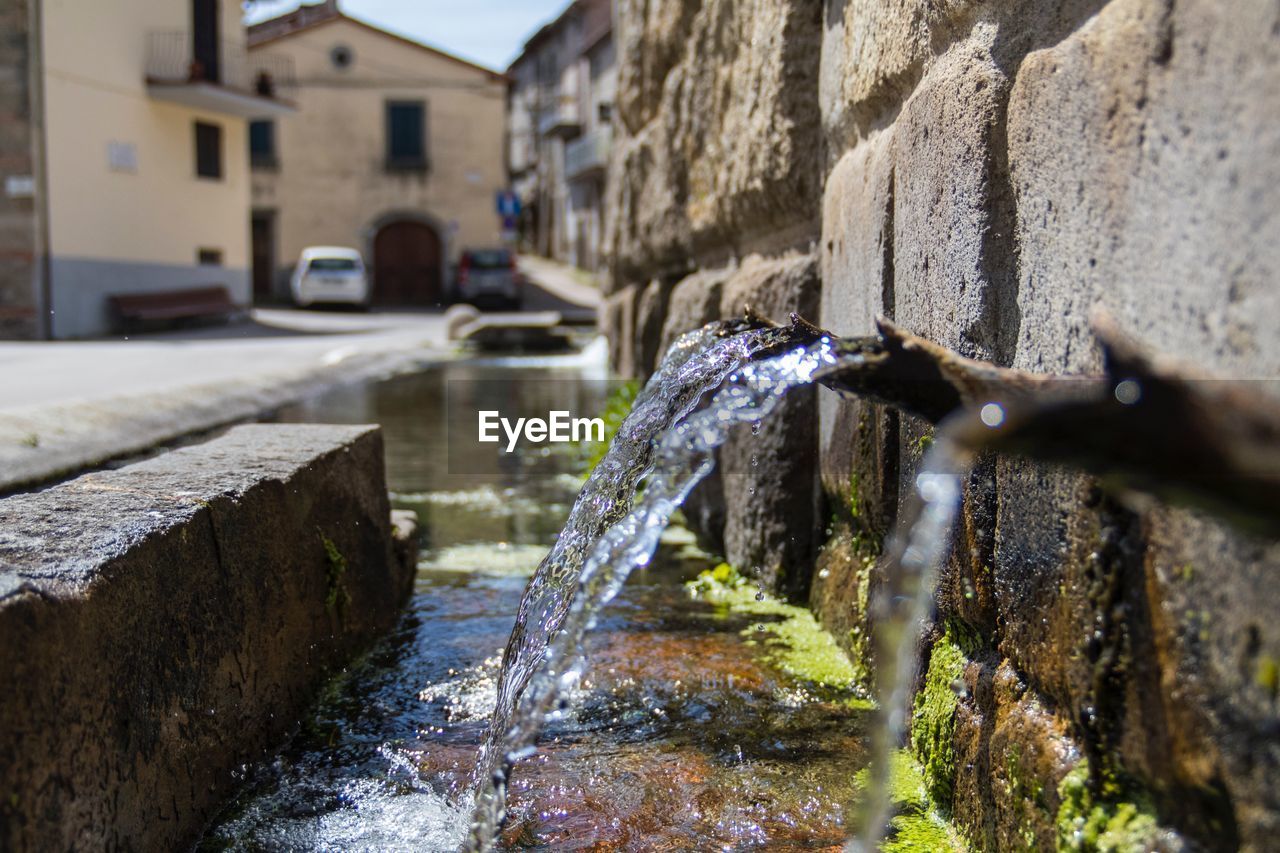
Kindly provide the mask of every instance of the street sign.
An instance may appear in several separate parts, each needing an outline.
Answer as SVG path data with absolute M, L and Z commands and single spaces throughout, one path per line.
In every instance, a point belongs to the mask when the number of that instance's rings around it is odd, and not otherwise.
M 505 219 L 513 219 L 519 216 L 521 208 L 519 196 L 514 192 L 509 190 L 499 191 L 496 196 L 496 208 L 499 215 Z

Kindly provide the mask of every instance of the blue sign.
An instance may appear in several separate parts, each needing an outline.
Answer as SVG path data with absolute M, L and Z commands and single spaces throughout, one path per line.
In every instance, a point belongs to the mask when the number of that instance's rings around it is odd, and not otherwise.
M 497 213 L 505 219 L 513 219 L 519 216 L 521 209 L 520 199 L 516 193 L 509 190 L 498 192 L 496 196 L 496 205 Z

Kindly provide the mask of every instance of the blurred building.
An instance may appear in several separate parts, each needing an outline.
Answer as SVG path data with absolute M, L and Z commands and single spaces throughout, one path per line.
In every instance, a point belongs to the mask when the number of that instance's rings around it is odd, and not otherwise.
M 493 246 L 502 238 L 494 195 L 506 185 L 503 154 L 506 78 L 501 74 L 347 16 L 331 1 L 307 6 L 249 28 L 250 54 L 257 59 L 285 60 L 297 69 L 297 85 L 289 93 L 299 112 L 282 121 L 263 120 L 251 126 L 253 278 L 256 299 L 279 299 L 286 293 L 288 273 L 304 247 L 315 245 L 349 246 L 361 250 L 372 270 L 375 303 L 432 306 L 444 298 L 449 268 L 463 248 Z
M 613 0 L 575 0 L 558 18 L 533 35 L 507 73 L 512 81 L 508 102 L 508 165 L 513 187 L 521 200 L 520 239 L 527 249 L 593 271 L 604 265 L 600 248 L 604 233 L 604 189 L 610 144 L 616 72 L 612 32 Z
M 0 114 L 0 173 L 0 335 L 7 337 L 79 337 L 106 333 L 113 324 L 107 296 L 223 286 L 237 304 L 248 303 L 249 285 L 247 121 L 252 118 L 282 114 L 290 108 L 276 95 L 290 82 L 287 64 L 261 64 L 247 57 L 238 0 L 114 0 L 110 3 L 76 3 L 51 0 L 0 0 Z

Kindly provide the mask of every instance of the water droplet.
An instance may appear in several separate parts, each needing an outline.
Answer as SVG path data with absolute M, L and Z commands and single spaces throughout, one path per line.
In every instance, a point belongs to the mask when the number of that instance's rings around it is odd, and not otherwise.
M 818 577 L 821 579 L 827 579 L 830 575 L 830 570 L 826 568 L 822 568 L 818 573 Z
M 755 600 L 759 602 L 765 600 L 765 594 L 763 588 L 759 587 L 755 596 Z
M 983 406 L 980 412 L 980 418 L 985 425 L 991 428 L 999 427 L 1005 421 L 1005 413 L 1003 408 L 1000 404 L 992 402 Z
M 1141 399 L 1142 393 L 1141 385 L 1135 380 L 1130 379 L 1126 379 L 1117 384 L 1114 390 L 1115 399 L 1123 405 L 1130 406 L 1135 404 Z

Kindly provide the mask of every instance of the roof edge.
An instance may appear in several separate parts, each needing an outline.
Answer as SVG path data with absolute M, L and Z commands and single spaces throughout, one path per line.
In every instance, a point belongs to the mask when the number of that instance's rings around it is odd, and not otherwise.
M 247 45 L 250 50 L 279 42 L 296 35 L 314 30 L 331 23 L 344 21 L 396 41 L 485 74 L 495 81 L 509 81 L 510 77 L 506 73 L 463 58 L 447 51 L 390 31 L 337 10 L 334 4 L 332 14 L 320 15 L 278 32 L 255 39 L 254 28 L 262 28 L 295 14 L 298 10 L 247 27 L 248 41 Z

